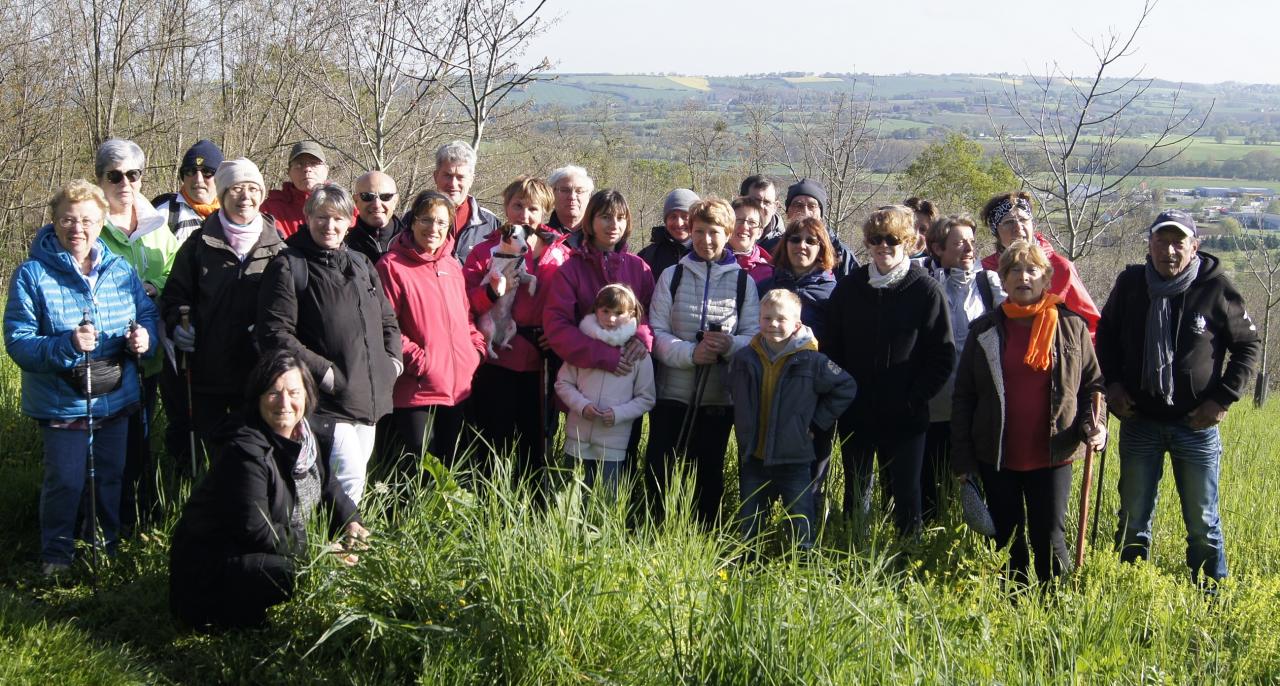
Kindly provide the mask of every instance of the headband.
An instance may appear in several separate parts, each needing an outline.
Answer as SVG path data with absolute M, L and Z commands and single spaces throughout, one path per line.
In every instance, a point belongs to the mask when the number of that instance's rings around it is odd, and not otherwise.
M 1032 211 L 1029 201 L 1024 198 L 1018 197 L 1014 197 L 1004 200 L 990 211 L 986 219 L 989 226 L 994 234 L 998 235 L 997 227 L 1006 216 L 1014 209 L 1022 209 L 1030 215 Z

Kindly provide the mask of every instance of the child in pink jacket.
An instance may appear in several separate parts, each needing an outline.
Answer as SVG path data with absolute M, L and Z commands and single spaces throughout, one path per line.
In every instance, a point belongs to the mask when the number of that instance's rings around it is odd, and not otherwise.
M 556 392 L 568 408 L 565 436 L 566 456 L 584 461 L 587 487 L 593 487 L 599 480 L 610 494 L 616 492 L 633 423 L 653 407 L 657 398 L 653 367 L 649 356 L 645 356 L 628 372 L 622 375 L 596 368 L 579 368 L 567 362 L 560 369 L 555 386 Z M 579 328 L 587 336 L 619 349 L 635 336 L 636 328 L 642 317 L 642 308 L 634 292 L 624 284 L 610 284 L 603 287 L 596 296 L 592 312 L 582 319 Z

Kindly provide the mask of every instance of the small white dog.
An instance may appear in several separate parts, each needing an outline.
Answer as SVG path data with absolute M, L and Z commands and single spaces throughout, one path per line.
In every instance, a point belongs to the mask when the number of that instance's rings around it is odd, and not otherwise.
M 525 255 L 529 250 L 527 238 L 533 230 L 530 226 L 508 224 L 501 228 L 501 241 L 491 249 L 491 263 L 484 283 L 491 284 L 494 274 L 501 274 L 506 278 L 507 288 L 487 312 L 480 317 L 477 326 L 486 339 L 489 359 L 497 359 L 497 349 L 510 350 L 510 340 L 517 334 L 517 326 L 512 316 L 516 292 L 520 286 L 527 284 L 530 297 L 536 293 L 537 278 L 525 269 Z

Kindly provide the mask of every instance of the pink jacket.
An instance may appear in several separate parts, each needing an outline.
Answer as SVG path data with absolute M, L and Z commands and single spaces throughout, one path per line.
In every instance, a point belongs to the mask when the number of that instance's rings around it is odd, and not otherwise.
M 754 283 L 758 284 L 764 280 L 772 276 L 774 270 L 771 261 L 771 255 L 757 244 L 746 254 L 735 253 L 735 257 L 740 267 L 748 273 Z
M 576 250 L 561 268 L 553 284 L 543 317 L 543 324 L 552 350 L 566 362 L 580 368 L 591 368 L 609 371 L 616 369 L 621 357 L 621 349 L 591 338 L 579 329 L 579 322 L 590 312 L 600 289 L 611 282 L 627 284 L 635 293 L 647 312 L 654 288 L 654 279 L 648 265 L 635 254 L 620 252 L 603 253 L 585 244 Z M 651 351 L 653 336 L 646 317 L 638 326 L 636 335 Z
M 557 273 L 569 258 L 571 251 L 560 238 L 546 247 L 540 259 L 535 263 L 531 252 L 525 255 L 525 269 L 538 279 L 535 294 L 530 296 L 525 286 L 518 287 L 511 315 L 519 328 L 543 326 L 543 314 Z M 498 232 L 494 231 L 472 249 L 463 268 L 468 297 L 473 315 L 478 318 L 491 309 L 495 301 L 491 299 L 486 277 L 492 261 L 491 249 L 501 241 Z M 486 361 L 517 372 L 539 371 L 542 364 L 542 354 L 538 347 L 525 336 L 518 333 L 510 340 L 511 350 L 498 350 L 498 359 Z
M 1036 239 L 1048 258 L 1053 268 L 1053 273 L 1049 291 L 1062 297 L 1066 307 L 1086 320 L 1091 337 L 1095 337 L 1097 325 L 1100 318 L 1100 312 L 1085 287 L 1071 261 L 1055 252 L 1049 242 L 1040 234 L 1036 234 Z M 999 262 L 999 253 L 994 253 L 982 259 L 982 267 L 996 272 Z
M 443 248 L 431 255 L 419 251 L 413 241 L 413 232 L 406 231 L 397 236 L 388 252 L 376 265 L 386 295 L 391 303 L 400 327 L 405 369 L 393 386 L 393 406 L 399 408 L 438 405 L 453 406 L 471 394 L 472 378 L 485 352 L 485 341 L 475 326 L 468 307 L 461 265 Z

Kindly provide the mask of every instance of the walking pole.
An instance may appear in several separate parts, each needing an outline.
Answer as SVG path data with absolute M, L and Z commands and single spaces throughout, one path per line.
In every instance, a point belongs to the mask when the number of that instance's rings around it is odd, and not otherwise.
M 98 527 L 96 505 L 96 466 L 94 452 L 94 425 L 92 411 L 92 370 L 90 360 L 90 351 L 85 351 L 85 391 L 87 434 L 87 453 L 89 492 L 89 503 L 91 559 L 91 573 L 92 585 L 96 588 L 99 561 L 98 554 Z M 89 310 L 85 309 L 79 326 L 92 325 Z
M 188 424 L 191 476 L 194 482 L 196 476 L 196 438 L 194 425 L 193 412 L 192 375 L 190 366 L 189 353 L 183 350 L 181 365 L 185 375 L 186 397 L 186 409 Z M 180 325 L 184 328 L 190 329 L 190 306 L 183 305 L 178 308 L 181 318 Z
M 1101 504 L 1103 489 L 1103 479 L 1105 475 L 1105 468 L 1108 444 L 1104 446 L 1099 456 L 1099 461 L 1095 499 L 1094 514 L 1090 536 L 1090 547 L 1097 547 L 1097 542 L 1099 515 L 1101 511 Z
M 547 354 L 544 350 L 541 355 L 540 396 L 540 418 L 543 437 L 543 463 L 547 465 L 551 464 L 554 438 L 550 429 L 550 419 L 554 410 L 551 405 L 552 401 L 550 395 L 552 386 L 549 377 L 551 365 Z
M 1084 564 L 1085 537 L 1088 524 L 1089 510 L 1089 496 L 1092 483 L 1092 473 L 1094 454 L 1094 448 L 1086 443 L 1084 473 L 1080 496 L 1079 516 L 1076 541 L 1075 560 L 1075 568 L 1079 569 Z M 1102 402 L 1101 394 L 1095 392 L 1091 399 L 1091 415 L 1093 426 L 1098 426 Z
M 686 410 L 677 438 L 677 454 L 683 457 L 687 455 L 688 447 L 696 421 L 696 415 L 703 396 L 709 375 L 709 365 L 698 365 L 695 372 L 694 386 L 690 402 Z
M 149 421 L 147 413 L 147 404 L 144 390 L 144 374 L 142 366 L 142 352 L 135 354 L 135 365 L 137 373 L 141 404 L 140 409 L 144 442 L 149 440 Z M 140 325 L 134 320 L 130 320 L 128 324 L 128 331 L 132 334 Z

